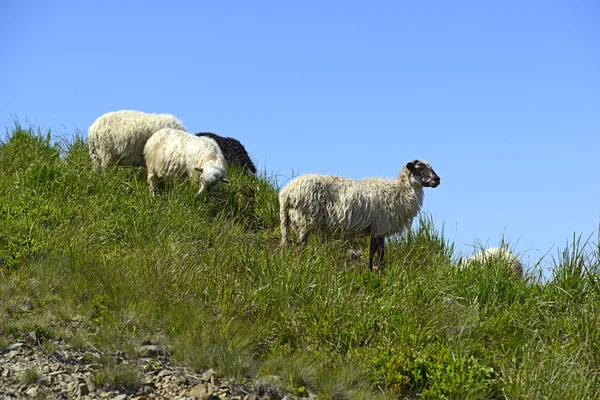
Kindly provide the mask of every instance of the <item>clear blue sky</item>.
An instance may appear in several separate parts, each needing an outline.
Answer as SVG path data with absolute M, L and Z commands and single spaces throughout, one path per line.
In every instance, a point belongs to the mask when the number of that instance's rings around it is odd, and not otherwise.
M 13 116 L 69 136 L 77 128 L 84 132 L 102 113 L 122 109 L 172 113 L 181 119 L 191 132 L 210 131 L 241 140 L 261 170 L 278 175 L 282 183 L 293 174 L 316 172 L 358 178 L 373 176 L 395 177 L 405 162 L 417 158 L 429 160 L 443 180 L 437 189 L 426 189 L 424 209 L 432 213 L 438 226 L 467 254 L 476 240 L 494 247 L 502 235 L 531 263 L 549 250 L 555 256 L 573 234 L 596 235 L 600 217 L 600 3 L 593 0 L 535 1 L 311 1 L 114 1 L 8 0 L 0 3 L 0 122 L 10 126 Z

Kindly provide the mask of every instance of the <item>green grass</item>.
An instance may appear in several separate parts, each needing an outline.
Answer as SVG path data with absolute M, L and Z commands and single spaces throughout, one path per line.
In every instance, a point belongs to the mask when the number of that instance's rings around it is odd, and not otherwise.
M 131 392 L 133 393 L 143 385 L 143 378 L 139 372 L 131 366 L 121 364 L 116 366 L 113 361 L 107 360 L 101 369 L 95 373 L 94 380 L 94 385 L 98 387 L 102 387 L 109 390 L 118 390 L 124 392 Z
M 31 367 L 27 369 L 24 371 L 23 382 L 26 384 L 34 384 L 38 383 L 41 378 L 41 375 L 36 368 Z
M 62 337 L 81 347 L 88 343 L 107 352 L 118 350 L 134 353 L 145 339 L 159 343 L 182 364 L 201 370 L 211 368 L 228 377 L 275 382 L 293 394 L 317 393 L 320 398 L 385 399 L 406 398 L 445 399 L 600 398 L 600 282 L 598 245 L 575 238 L 557 257 L 552 279 L 540 283 L 531 273 L 522 281 L 512 279 L 509 268 L 494 263 L 458 272 L 453 266 L 454 246 L 425 214 L 408 233 L 387 243 L 385 272 L 369 272 L 367 240 L 361 241 L 362 257 L 359 261 L 347 255 L 347 244 L 340 240 L 312 237 L 305 249 L 279 249 L 277 181 L 266 175 L 255 177 L 230 169 L 230 182 L 204 197 L 196 196 L 197 186 L 182 183 L 151 198 L 142 168 L 114 168 L 94 173 L 84 139 L 77 135 L 71 139 L 54 141 L 50 132 L 15 125 L 0 144 L 0 343 L 35 330 L 40 337 Z M 133 387 L 139 380 L 133 371 L 121 371 L 106 362 L 96 379 L 98 384 Z M 77 324 L 77 336 L 70 328 Z

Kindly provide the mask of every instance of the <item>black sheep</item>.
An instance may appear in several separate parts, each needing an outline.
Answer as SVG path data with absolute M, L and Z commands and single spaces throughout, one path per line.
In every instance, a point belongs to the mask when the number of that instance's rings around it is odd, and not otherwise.
M 256 169 L 247 152 L 243 145 L 236 139 L 228 137 L 223 137 L 213 133 L 207 132 L 201 132 L 196 134 L 196 136 L 206 136 L 215 140 L 219 146 L 228 164 L 244 168 L 250 171 L 254 174 L 256 173 Z

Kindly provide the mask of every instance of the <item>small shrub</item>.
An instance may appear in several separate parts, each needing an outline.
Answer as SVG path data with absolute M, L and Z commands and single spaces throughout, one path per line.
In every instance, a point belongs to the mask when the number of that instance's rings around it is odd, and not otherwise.
M 489 398 L 498 395 L 499 390 L 494 369 L 480 364 L 474 357 L 452 352 L 449 348 L 434 344 L 417 351 L 407 347 L 392 349 L 386 349 L 379 352 L 371 362 L 373 382 L 378 386 L 400 395 L 412 395 L 419 394 L 423 399 L 468 398 Z
M 45 243 L 41 242 L 35 238 L 25 233 L 19 232 L 7 238 L 0 237 L 0 243 L 5 242 L 5 245 L 0 247 L 0 271 L 5 270 L 10 270 L 18 268 L 23 262 L 31 258 L 44 254 L 46 247 Z

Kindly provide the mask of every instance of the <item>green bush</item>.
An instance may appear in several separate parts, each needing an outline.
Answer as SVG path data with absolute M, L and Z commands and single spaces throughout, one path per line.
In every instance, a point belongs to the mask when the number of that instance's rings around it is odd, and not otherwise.
M 406 346 L 390 349 L 381 350 L 371 361 L 373 382 L 377 385 L 386 388 L 399 395 L 406 396 L 419 394 L 423 399 L 439 399 L 498 398 L 500 395 L 497 375 L 493 368 L 484 365 L 474 357 L 453 351 L 439 344 L 431 344 L 419 350 Z

